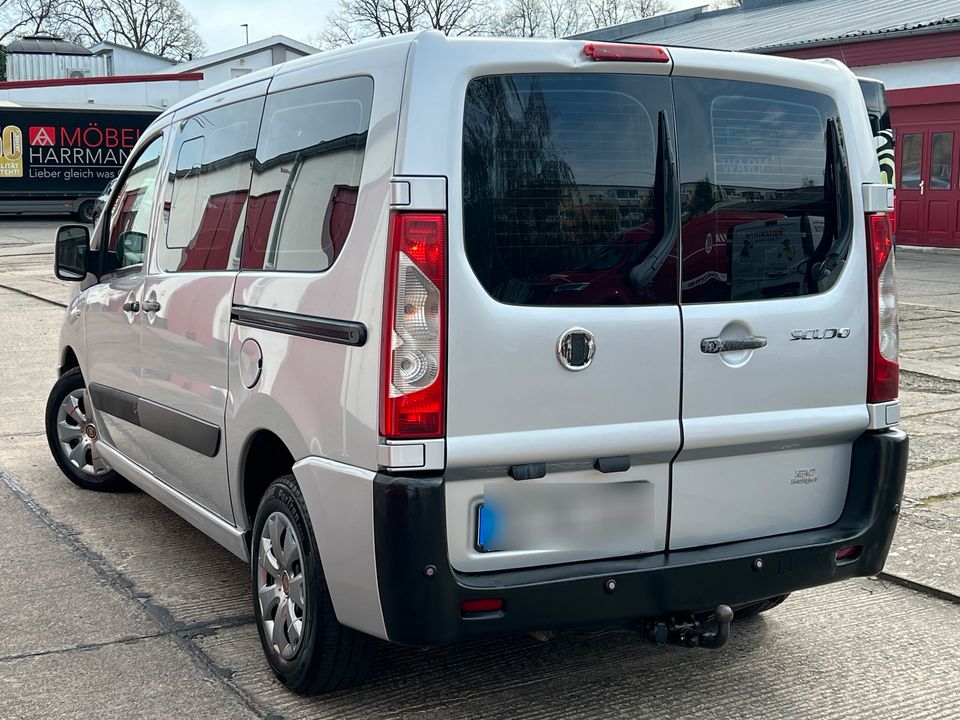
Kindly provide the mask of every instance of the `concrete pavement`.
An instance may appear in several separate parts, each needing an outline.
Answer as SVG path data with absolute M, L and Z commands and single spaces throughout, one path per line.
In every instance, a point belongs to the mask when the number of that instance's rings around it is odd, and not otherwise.
M 493 718 L 938 718 L 960 718 L 960 605 L 881 580 L 863 579 L 798 593 L 773 613 L 736 624 L 730 645 L 720 653 L 654 648 L 629 631 L 570 632 L 547 644 L 522 635 L 439 649 L 383 648 L 368 686 L 308 701 L 292 695 L 274 681 L 262 658 L 251 614 L 245 566 L 143 493 L 104 495 L 80 491 L 62 477 L 51 458 L 42 434 L 42 407 L 53 378 L 59 327 L 69 288 L 51 278 L 52 222 L 6 221 L 0 228 L 0 528 L 0 673 L 0 718 L 96 717 Z M 952 346 L 960 347 L 960 282 L 960 256 L 905 252 L 898 257 L 902 302 L 904 427 L 914 436 L 907 496 L 888 571 L 960 595 L 956 564 L 960 531 L 960 381 L 950 379 Z

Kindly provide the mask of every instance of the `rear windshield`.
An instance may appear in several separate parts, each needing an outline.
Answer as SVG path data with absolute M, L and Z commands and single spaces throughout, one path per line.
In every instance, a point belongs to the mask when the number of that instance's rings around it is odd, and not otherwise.
M 677 299 L 676 251 L 673 236 L 664 233 L 665 202 L 658 138 L 670 112 L 669 78 L 603 74 L 575 75 L 548 74 L 479 77 L 470 82 L 466 94 L 463 149 L 464 236 L 468 260 L 487 292 L 501 302 L 524 305 L 574 304 L 579 305 L 676 303 Z
M 822 94 L 766 84 L 683 77 L 674 79 L 681 197 L 681 295 L 684 303 L 774 299 L 819 293 L 831 288 L 842 270 L 850 246 L 851 198 L 838 111 L 832 99 Z

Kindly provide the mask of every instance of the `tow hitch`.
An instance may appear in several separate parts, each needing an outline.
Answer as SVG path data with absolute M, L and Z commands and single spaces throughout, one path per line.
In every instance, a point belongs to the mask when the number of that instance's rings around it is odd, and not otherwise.
M 718 605 L 712 616 L 717 625 L 715 631 L 708 631 L 703 623 L 692 615 L 683 618 L 671 617 L 665 620 L 646 621 L 640 624 L 639 629 L 645 639 L 659 646 L 674 644 L 686 647 L 701 647 L 711 649 L 719 649 L 726 644 L 730 636 L 730 624 L 734 616 L 733 610 L 728 605 Z

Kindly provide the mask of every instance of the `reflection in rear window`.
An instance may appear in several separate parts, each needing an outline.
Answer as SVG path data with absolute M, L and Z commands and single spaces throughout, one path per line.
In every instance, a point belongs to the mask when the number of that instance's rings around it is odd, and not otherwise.
M 686 303 L 771 299 L 815 294 L 831 288 L 840 274 L 848 254 L 850 239 L 850 193 L 837 108 L 829 96 L 772 85 L 692 78 L 675 78 L 681 194 L 682 301 Z
M 521 75 L 474 78 L 466 92 L 463 151 L 464 235 L 468 259 L 487 292 L 500 302 L 528 305 L 587 305 L 676 303 L 676 258 L 672 241 L 664 248 L 662 189 L 657 180 L 659 111 L 670 106 L 668 78 L 593 74 L 589 75 Z

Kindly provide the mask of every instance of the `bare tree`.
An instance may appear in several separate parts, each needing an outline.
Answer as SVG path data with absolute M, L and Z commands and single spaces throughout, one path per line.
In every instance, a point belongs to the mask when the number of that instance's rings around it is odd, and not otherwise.
M 585 11 L 585 18 L 589 20 L 590 27 L 582 28 L 585 30 L 608 27 L 663 13 L 671 9 L 669 3 L 665 0 L 588 0 L 582 4 Z
M 575 0 L 506 0 L 502 13 L 494 31 L 500 35 L 528 37 L 565 37 L 577 33 L 624 23 L 668 11 L 671 5 L 665 0 L 586 0 L 582 2 Z
M 575 0 L 543 0 L 547 18 L 547 30 L 545 34 L 549 37 L 562 38 L 579 32 L 583 25 L 584 19 L 584 8 Z
M 487 12 L 486 0 L 341 0 L 338 9 L 328 17 L 326 29 L 319 35 L 319 44 L 325 48 L 335 47 L 365 39 L 389 36 L 424 29 L 437 29 L 449 35 L 474 35 L 486 31 L 492 23 Z
M 181 61 L 204 51 L 204 44 L 195 29 L 195 21 L 178 0 L 0 0 L 0 15 L 3 19 L 6 35 L 45 32 L 60 35 L 72 41 L 87 45 L 107 41 Z
M 495 34 L 499 35 L 517 37 L 539 37 L 549 32 L 549 13 L 544 0 L 512 0 L 505 5 L 494 30 Z
M 177 60 L 183 60 L 204 51 L 203 42 L 194 28 L 195 21 L 178 0 L 62 0 L 60 14 L 67 25 L 73 29 L 73 38 L 81 43 L 112 42 Z
M 50 30 L 50 26 L 60 26 L 58 17 L 60 4 L 59 0 L 0 0 L 0 41 L 7 41 L 9 37 L 35 34 Z
M 743 0 L 714 0 L 710 5 L 710 10 L 716 10 L 732 8 L 741 6 Z

